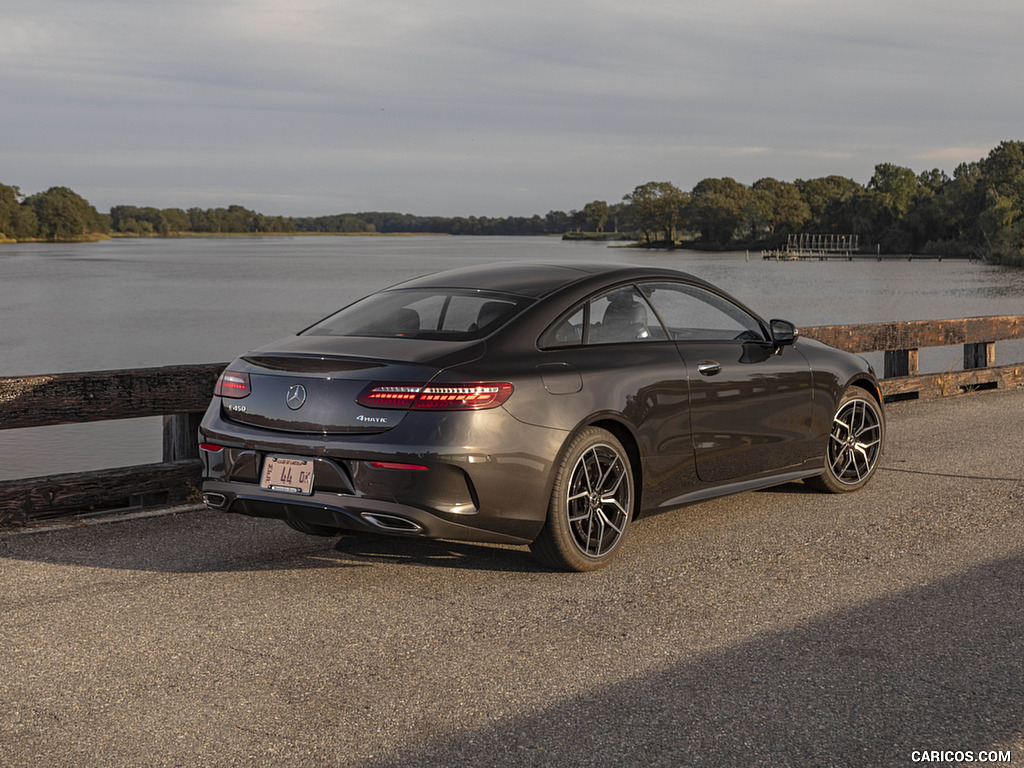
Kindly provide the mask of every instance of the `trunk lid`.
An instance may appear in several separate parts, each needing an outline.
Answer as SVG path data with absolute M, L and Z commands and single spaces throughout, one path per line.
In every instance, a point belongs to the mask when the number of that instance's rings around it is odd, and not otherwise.
M 427 383 L 445 367 L 477 358 L 483 351 L 483 343 L 465 344 L 403 339 L 365 339 L 297 336 L 265 346 L 243 356 L 229 366 L 229 370 L 250 375 L 250 394 L 242 398 L 221 398 L 222 414 L 231 421 L 279 431 L 324 434 L 367 434 L 387 431 L 400 423 L 409 411 L 365 407 L 356 401 L 357 396 L 372 382 Z

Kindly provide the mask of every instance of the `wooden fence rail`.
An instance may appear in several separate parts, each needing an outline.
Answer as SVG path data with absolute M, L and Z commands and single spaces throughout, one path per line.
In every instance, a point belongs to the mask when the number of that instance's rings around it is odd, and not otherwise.
M 98 511 L 181 503 L 197 499 L 201 470 L 196 439 L 199 421 L 212 395 L 215 382 L 225 363 L 0 378 L 0 429 L 20 428 L 163 415 L 163 461 L 155 464 L 0 481 L 0 527 Z M 886 399 L 932 398 L 982 389 L 1024 387 L 1024 363 L 995 367 L 995 341 L 1024 339 L 1024 315 L 929 321 L 801 328 L 801 334 L 854 353 L 885 351 L 885 373 L 881 385 Z M 918 376 L 917 364 L 919 348 L 964 344 L 964 370 Z

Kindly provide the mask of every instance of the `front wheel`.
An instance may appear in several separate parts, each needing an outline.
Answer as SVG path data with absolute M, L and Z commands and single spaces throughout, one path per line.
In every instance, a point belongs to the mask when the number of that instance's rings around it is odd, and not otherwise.
M 853 387 L 841 397 L 834 417 L 825 456 L 825 472 L 821 475 L 806 479 L 806 483 L 817 490 L 834 493 L 854 491 L 864 486 L 877 470 L 882 451 L 885 435 L 885 422 L 881 407 L 869 393 L 858 387 Z
M 584 571 L 600 568 L 610 561 L 621 545 L 633 513 L 634 495 L 632 471 L 627 453 L 618 439 L 603 429 L 589 426 L 574 437 L 568 447 L 558 468 L 545 525 L 537 539 L 531 545 L 531 550 L 538 559 L 547 565 L 561 570 Z

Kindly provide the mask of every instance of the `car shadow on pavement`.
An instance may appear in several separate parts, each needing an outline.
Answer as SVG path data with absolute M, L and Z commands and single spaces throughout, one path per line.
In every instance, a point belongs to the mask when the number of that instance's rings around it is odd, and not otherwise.
M 1013 764 L 1024 757 L 1024 569 L 1024 555 L 976 566 L 962 573 L 844 609 L 824 613 L 786 629 L 761 633 L 746 641 L 702 654 L 675 653 L 675 663 L 609 686 L 552 701 L 539 709 L 438 737 L 425 745 L 393 750 L 386 757 L 349 764 L 369 768 L 416 765 L 617 766 L 896 766 L 920 763 L 914 752 L 945 750 L 979 753 L 984 750 L 1012 750 Z
M 790 482 L 761 489 L 755 492 L 758 493 L 786 494 L 799 495 L 820 495 L 820 492 L 813 489 L 802 482 L 798 481 L 796 482 Z
M 356 534 L 340 537 L 332 548 L 343 560 L 356 564 L 377 563 L 407 563 L 449 568 L 496 571 L 533 572 L 543 572 L 551 570 L 532 560 L 529 551 L 524 547 L 503 547 L 499 545 L 485 545 L 462 542 L 424 539 L 410 539 L 391 536 L 370 534 Z
M 384 536 L 375 534 L 352 534 L 338 538 L 312 536 L 292 530 L 281 521 L 198 511 L 156 517 L 61 528 L 37 532 L 0 534 L 0 562 L 9 559 L 63 565 L 138 571 L 187 573 L 371 567 L 388 563 L 416 563 L 438 567 L 527 573 L 547 570 L 532 560 L 527 548 Z
M 761 493 L 802 495 L 809 495 L 820 496 L 822 492 L 812 488 L 802 481 L 793 481 L 777 485 L 767 487 L 754 492 Z M 897 472 L 916 472 L 912 470 L 881 465 L 878 468 L 878 473 Z M 923 474 L 931 474 L 927 472 L 920 472 Z M 877 476 L 871 480 L 874 482 L 877 478 Z M 1004 478 L 1012 481 L 1012 478 Z

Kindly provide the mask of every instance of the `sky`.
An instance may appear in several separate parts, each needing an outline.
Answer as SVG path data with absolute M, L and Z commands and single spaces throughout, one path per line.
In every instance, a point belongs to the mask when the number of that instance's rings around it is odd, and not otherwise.
M 526 216 L 581 208 L 593 199 L 615 203 L 643 182 L 668 181 L 687 191 L 703 178 L 729 176 L 748 185 L 766 175 L 788 181 L 837 173 L 867 184 L 877 163 L 890 162 L 921 171 L 979 160 L 1002 140 L 1023 140 L 1024 2 L 1010 0 L 513 0 L 0 0 L 0 182 L 30 193 L 68 186 L 105 213 L 113 205 L 213 208 L 237 204 L 271 215 L 300 216 L 376 210 L 440 216 Z

